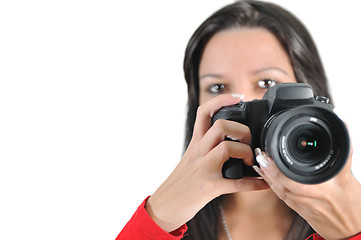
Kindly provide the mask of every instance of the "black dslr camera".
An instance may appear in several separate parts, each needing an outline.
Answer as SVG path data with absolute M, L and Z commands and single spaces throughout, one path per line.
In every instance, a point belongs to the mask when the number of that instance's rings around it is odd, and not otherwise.
M 213 117 L 213 123 L 218 119 L 222 119 L 234 121 L 247 125 L 250 129 L 252 137 L 251 149 L 259 147 L 267 153 L 274 160 L 281 171 L 290 178 L 301 183 L 312 184 L 321 183 L 333 177 L 343 168 L 349 155 L 350 143 L 348 132 L 344 124 L 333 111 L 326 97 L 314 96 L 312 89 L 309 85 L 298 83 L 283 83 L 271 88 L 267 91 L 262 99 L 239 103 L 235 105 L 221 108 Z M 252 168 L 242 163 L 242 159 L 231 158 L 223 164 L 222 173 L 225 178 L 235 179 L 259 176 Z

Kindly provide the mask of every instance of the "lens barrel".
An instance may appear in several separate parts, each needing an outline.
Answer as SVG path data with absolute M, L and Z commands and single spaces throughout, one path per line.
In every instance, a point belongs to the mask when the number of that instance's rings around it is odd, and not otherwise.
M 280 170 L 288 177 L 300 183 L 313 184 L 324 182 L 335 176 L 344 166 L 348 158 L 350 147 L 349 135 L 345 125 L 336 114 L 329 110 L 320 107 L 307 105 L 293 108 L 277 113 L 268 120 L 263 129 L 261 139 L 263 147 L 269 156 L 273 158 Z

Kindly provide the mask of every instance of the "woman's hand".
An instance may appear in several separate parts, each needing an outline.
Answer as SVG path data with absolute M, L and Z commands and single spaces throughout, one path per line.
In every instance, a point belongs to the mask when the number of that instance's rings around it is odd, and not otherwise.
M 274 161 L 265 154 L 258 151 L 257 160 L 260 164 L 261 169 L 260 173 L 280 199 L 284 201 L 289 207 L 293 209 L 307 221 L 314 229 L 318 233 L 325 239 L 343 239 L 353 236 L 361 231 L 361 184 L 351 175 L 352 151 L 345 166 L 337 176 L 326 182 L 314 185 L 306 185 L 295 182 L 288 178 L 279 170 Z
M 249 128 L 244 125 L 235 122 L 223 120 L 218 120 L 212 125 L 212 117 L 216 111 L 222 107 L 238 103 L 239 99 L 230 95 L 225 94 L 214 98 L 204 104 L 198 108 L 196 120 L 192 139 L 187 150 L 182 159 L 175 169 L 167 179 L 148 200 L 146 206 L 146 210 L 155 222 L 165 231 L 170 232 L 180 227 L 193 217 L 202 208 L 213 199 L 223 194 L 235 192 L 268 188 L 268 185 L 262 180 L 241 179 L 235 180 L 227 179 L 223 178 L 221 170 L 224 162 L 231 157 L 236 158 L 242 158 L 245 164 L 249 165 L 253 165 L 253 153 L 249 145 L 251 141 L 251 136 Z M 226 137 L 239 141 L 224 141 Z

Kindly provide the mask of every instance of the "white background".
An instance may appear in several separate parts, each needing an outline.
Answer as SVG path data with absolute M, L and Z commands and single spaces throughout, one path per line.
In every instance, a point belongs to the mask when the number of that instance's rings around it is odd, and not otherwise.
M 0 239 L 114 239 L 140 203 L 160 185 L 175 167 L 182 154 L 186 99 L 186 85 L 183 77 L 182 64 L 185 47 L 194 30 L 209 15 L 230 1 L 213 0 L 153 1 L 144 0 L 134 1 L 85 0 L 39 1 L 10 0 L 0 2 L 0 227 Z M 353 171 L 357 178 L 361 180 L 360 125 L 360 71 L 361 41 L 359 24 L 361 19 L 357 0 L 333 1 L 285 1 L 276 1 L 294 13 L 306 24 L 318 45 L 331 85 L 337 112 L 349 125 L 355 149 Z

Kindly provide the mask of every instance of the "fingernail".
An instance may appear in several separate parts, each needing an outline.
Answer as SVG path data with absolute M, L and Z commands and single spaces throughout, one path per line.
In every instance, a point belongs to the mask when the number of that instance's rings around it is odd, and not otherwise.
M 225 137 L 228 138 L 234 141 L 240 141 L 240 139 L 236 137 L 229 135 Z
M 263 154 L 262 153 L 261 149 L 259 148 L 255 148 L 255 152 L 256 156 Z
M 256 148 L 255 151 L 256 156 L 256 160 L 262 167 L 267 168 L 269 163 L 269 162 L 262 152 L 259 148 Z
M 241 100 L 246 96 L 242 94 L 232 94 L 232 96 Z

